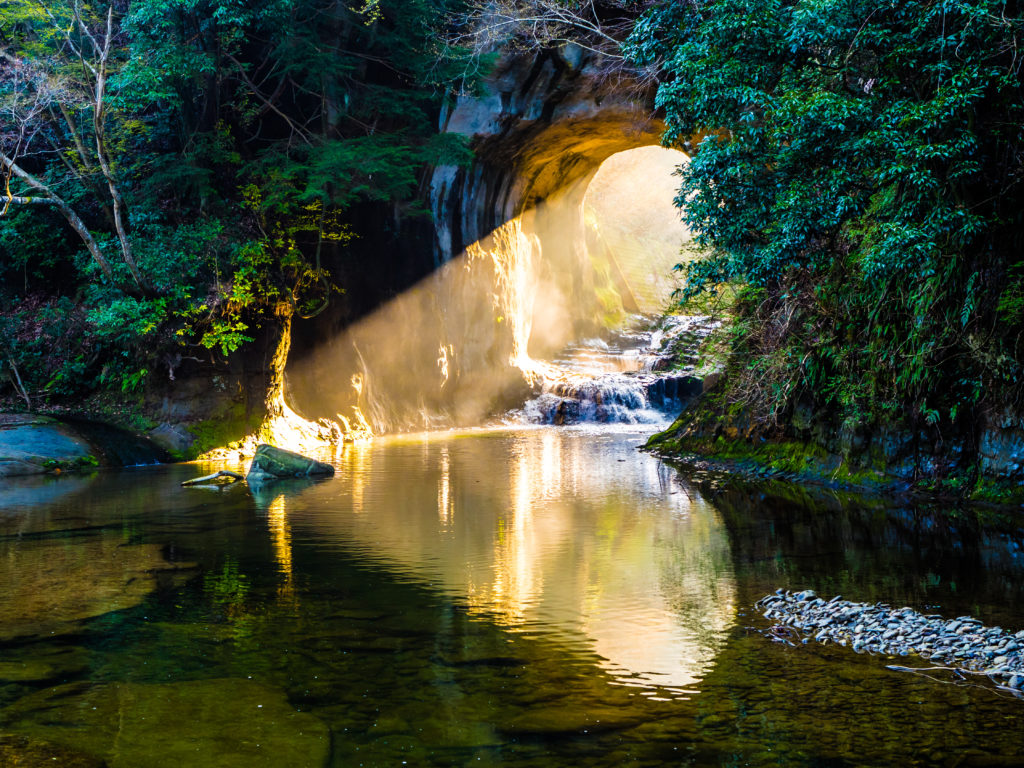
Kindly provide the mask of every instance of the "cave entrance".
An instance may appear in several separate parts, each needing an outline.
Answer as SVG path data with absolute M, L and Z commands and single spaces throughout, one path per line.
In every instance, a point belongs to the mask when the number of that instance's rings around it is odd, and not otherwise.
M 290 397 L 301 415 L 343 422 L 347 431 L 360 423 L 372 434 L 477 425 L 530 396 L 539 384 L 562 375 L 552 362 L 571 342 L 623 328 L 637 313 L 656 314 L 668 307 L 676 279 L 672 271 L 690 237 L 675 208 L 676 168 L 688 159 L 683 153 L 650 145 L 587 157 L 566 154 L 557 167 L 533 165 L 501 224 L 444 262 L 433 274 L 333 338 L 305 359 L 288 365 Z M 538 179 L 562 180 L 544 187 Z
M 531 205 L 470 248 L 489 248 L 496 264 L 513 263 L 525 265 L 533 280 L 526 337 L 521 343 L 522 351 L 534 358 L 548 359 L 573 340 L 622 327 L 632 315 L 664 313 L 679 282 L 674 266 L 693 257 L 692 239 L 674 203 L 679 181 L 677 170 L 689 160 L 683 152 L 654 145 L 644 145 L 607 155 L 570 183 L 540 198 L 527 188 L 524 197 Z M 506 230 L 513 227 L 534 239 L 534 254 L 510 254 Z M 520 237 L 518 249 L 526 248 L 526 242 Z

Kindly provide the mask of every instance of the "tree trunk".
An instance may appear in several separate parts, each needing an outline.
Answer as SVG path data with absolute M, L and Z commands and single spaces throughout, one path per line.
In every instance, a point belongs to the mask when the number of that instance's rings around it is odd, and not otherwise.
M 115 181 L 111 167 L 108 161 L 105 143 L 105 91 L 107 75 L 107 65 L 113 33 L 112 27 L 113 19 L 113 5 L 108 10 L 106 35 L 100 57 L 99 66 L 95 73 L 96 81 L 94 109 L 93 115 L 98 161 L 103 175 L 107 182 L 112 202 L 115 228 L 121 245 L 122 257 L 140 291 L 145 293 L 146 289 L 142 276 L 137 266 L 123 220 L 123 200 Z M 84 27 L 84 23 L 79 17 L 79 23 Z
M 266 411 L 268 420 L 284 417 L 286 412 L 285 397 L 285 368 L 290 350 L 291 333 L 293 309 L 290 304 L 282 302 L 278 307 L 278 314 L 282 319 L 282 332 L 270 364 L 270 377 L 266 400 Z

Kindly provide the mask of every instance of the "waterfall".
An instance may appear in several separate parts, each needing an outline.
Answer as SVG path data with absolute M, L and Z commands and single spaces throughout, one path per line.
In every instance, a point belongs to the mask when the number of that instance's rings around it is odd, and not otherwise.
M 634 315 L 626 329 L 569 345 L 552 363 L 542 365 L 543 374 L 537 382 L 537 395 L 505 417 L 510 422 L 564 425 L 586 422 L 638 424 L 660 424 L 677 414 L 687 400 L 700 393 L 703 383 L 695 375 L 696 349 L 718 323 L 706 317 L 670 316 L 661 319 Z

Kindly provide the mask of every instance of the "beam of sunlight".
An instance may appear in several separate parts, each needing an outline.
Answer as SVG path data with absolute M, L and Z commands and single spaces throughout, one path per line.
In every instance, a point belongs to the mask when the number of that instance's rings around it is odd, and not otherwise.
M 508 221 L 408 291 L 345 330 L 306 359 L 291 361 L 268 402 L 270 414 L 260 429 L 231 450 L 212 451 L 206 458 L 227 458 L 238 453 L 250 455 L 261 440 L 301 453 L 321 453 L 331 446 L 384 434 L 481 425 L 519 406 L 537 392 L 572 392 L 603 371 L 604 360 L 587 367 L 578 359 L 568 368 L 548 362 L 570 342 L 623 324 L 630 313 L 663 311 L 676 285 L 671 266 L 688 258 L 689 235 L 672 204 L 675 187 L 674 169 L 687 159 L 682 153 L 658 147 L 642 147 L 612 156 L 591 174 Z M 274 358 L 287 359 L 287 339 Z
M 673 204 L 676 167 L 687 160 L 683 152 L 646 146 L 610 157 L 596 172 L 509 221 L 412 288 L 352 326 L 305 359 L 288 365 L 290 403 L 307 423 L 335 422 L 346 437 L 479 425 L 522 404 L 536 390 L 570 389 L 603 372 L 598 363 L 589 369 L 577 363 L 570 371 L 549 361 L 571 341 L 626 322 L 629 311 L 657 312 L 665 308 L 676 285 L 671 271 L 689 237 Z M 334 382 L 359 382 L 348 388 Z

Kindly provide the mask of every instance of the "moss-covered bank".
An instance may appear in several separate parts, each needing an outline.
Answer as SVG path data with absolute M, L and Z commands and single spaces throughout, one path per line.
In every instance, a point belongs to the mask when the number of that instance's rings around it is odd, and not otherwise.
M 651 437 L 645 449 L 665 458 L 693 466 L 718 468 L 748 476 L 780 478 L 830 487 L 872 492 L 924 493 L 957 499 L 1024 507 L 1024 419 L 1008 412 L 989 417 L 957 434 L 942 434 L 931 428 L 912 429 L 899 422 L 882 427 L 830 422 L 828 416 L 797 408 L 784 422 L 768 425 L 752 420 L 742 406 L 727 400 L 727 378 L 691 402 L 670 428 Z

